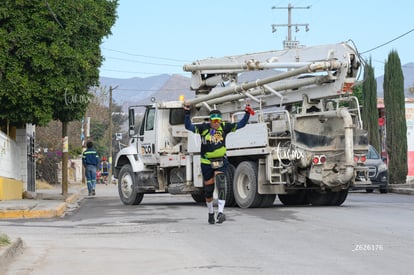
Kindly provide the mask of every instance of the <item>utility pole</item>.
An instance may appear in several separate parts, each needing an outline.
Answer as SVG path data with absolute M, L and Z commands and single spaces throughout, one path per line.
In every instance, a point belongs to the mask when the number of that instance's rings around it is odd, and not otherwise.
M 112 181 L 112 168 L 113 164 L 112 157 L 112 141 L 112 123 L 112 96 L 113 90 L 114 90 L 119 86 L 114 87 L 110 86 L 109 91 L 109 152 L 108 161 L 110 165 L 109 164 L 108 179 L 109 183 L 113 182 Z
M 283 44 L 285 49 L 296 48 L 298 48 L 299 44 L 299 41 L 293 40 L 292 39 L 292 27 L 295 27 L 295 31 L 297 32 L 300 30 L 299 27 L 305 27 L 306 32 L 309 31 L 309 24 L 292 24 L 292 17 L 291 12 L 292 14 L 292 9 L 309 9 L 310 7 L 311 6 L 303 7 L 294 7 L 290 4 L 288 4 L 288 7 L 279 7 L 273 6 L 272 9 L 287 9 L 288 11 L 288 24 L 272 24 L 272 33 L 276 32 L 277 31 L 277 27 L 288 27 L 288 35 L 287 40 L 284 40 Z

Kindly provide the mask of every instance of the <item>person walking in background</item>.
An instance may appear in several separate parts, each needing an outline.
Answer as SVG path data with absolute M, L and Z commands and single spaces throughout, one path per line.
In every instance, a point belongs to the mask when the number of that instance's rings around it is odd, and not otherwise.
M 105 156 L 103 156 L 101 161 L 100 166 L 101 175 L 103 179 L 103 181 L 107 186 L 108 182 L 109 168 L 110 165 Z
M 226 219 L 224 213 L 226 185 L 226 178 L 225 173 L 228 165 L 228 161 L 225 155 L 226 154 L 225 139 L 227 134 L 245 126 L 249 120 L 250 114 L 254 115 L 254 112 L 247 103 L 243 118 L 237 123 L 226 123 L 222 121 L 222 116 L 220 110 L 212 110 L 209 115 L 210 122 L 197 125 L 192 124 L 190 117 L 190 106 L 186 103 L 184 103 L 185 117 L 184 121 L 186 129 L 195 133 L 200 134 L 201 138 L 201 169 L 204 181 L 205 197 L 208 210 L 208 222 L 211 224 L 215 224 L 213 201 L 214 186 L 216 185 L 218 192 L 218 206 L 217 223 L 223 223 Z
M 89 196 L 97 194 L 95 193 L 96 183 L 96 174 L 97 168 L 99 161 L 99 157 L 97 152 L 93 147 L 93 142 L 88 140 L 87 144 L 87 148 L 83 153 L 82 159 L 83 165 L 85 169 L 85 175 L 87 182 L 88 194 Z

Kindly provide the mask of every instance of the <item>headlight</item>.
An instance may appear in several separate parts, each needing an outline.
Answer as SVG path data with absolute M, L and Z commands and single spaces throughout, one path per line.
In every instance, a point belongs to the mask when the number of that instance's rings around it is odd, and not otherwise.
M 379 165 L 378 168 L 378 173 L 382 172 L 387 170 L 387 168 L 386 164 L 383 163 Z

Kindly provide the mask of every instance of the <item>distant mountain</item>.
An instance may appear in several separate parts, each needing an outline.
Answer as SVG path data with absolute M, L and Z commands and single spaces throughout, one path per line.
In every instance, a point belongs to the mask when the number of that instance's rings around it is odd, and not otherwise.
M 161 75 L 153 76 L 145 78 L 141 78 L 137 77 L 128 79 L 124 79 L 101 77 L 100 80 L 100 85 L 109 88 L 111 85 L 114 89 L 113 94 L 113 99 L 117 104 L 122 105 L 143 104 L 141 101 L 149 97 L 154 93 L 160 90 L 164 85 L 171 77 L 170 75 L 166 74 Z
M 143 103 L 146 104 L 151 102 L 151 98 L 153 98 L 157 101 L 172 101 L 179 100 L 180 96 L 183 95 L 185 99 L 190 99 L 195 97 L 195 92 L 190 90 L 190 78 L 185 77 L 181 75 L 175 74 L 168 79 L 160 89 L 149 96 L 143 100 Z
M 151 98 L 153 98 L 157 101 L 166 101 L 179 100 L 180 95 L 183 95 L 185 99 L 190 99 L 195 97 L 195 92 L 190 89 L 190 78 L 177 74 L 171 75 L 164 74 L 145 78 L 138 77 L 127 79 L 122 79 L 102 77 L 100 79 L 101 86 L 109 88 L 111 85 L 114 89 L 113 96 L 113 101 L 122 106 L 125 112 L 129 105 L 144 104 L 151 104 Z M 275 72 L 265 71 L 257 71 L 255 72 L 249 72 L 242 74 L 239 79 L 239 82 L 251 81 L 258 78 L 262 79 L 271 75 Z
M 412 89 L 414 86 L 414 63 L 409 63 L 402 65 L 402 69 L 404 78 L 404 93 L 406 98 L 414 98 L 414 92 L 413 94 Z M 376 78 L 377 82 L 377 94 L 378 98 L 384 98 L 383 87 L 384 76 L 383 75 L 381 76 Z

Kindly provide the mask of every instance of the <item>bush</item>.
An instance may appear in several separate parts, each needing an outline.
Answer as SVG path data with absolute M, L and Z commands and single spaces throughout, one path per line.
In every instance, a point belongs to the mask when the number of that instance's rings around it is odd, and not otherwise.
M 58 151 L 54 151 L 56 152 L 49 152 L 44 154 L 40 156 L 36 164 L 36 179 L 45 181 L 50 184 L 57 184 L 58 182 L 58 165 L 60 162 L 62 158 L 62 152 Z
M 1 233 L 0 236 L 0 247 L 9 245 L 10 243 L 11 245 L 11 241 L 9 237 L 5 234 Z

